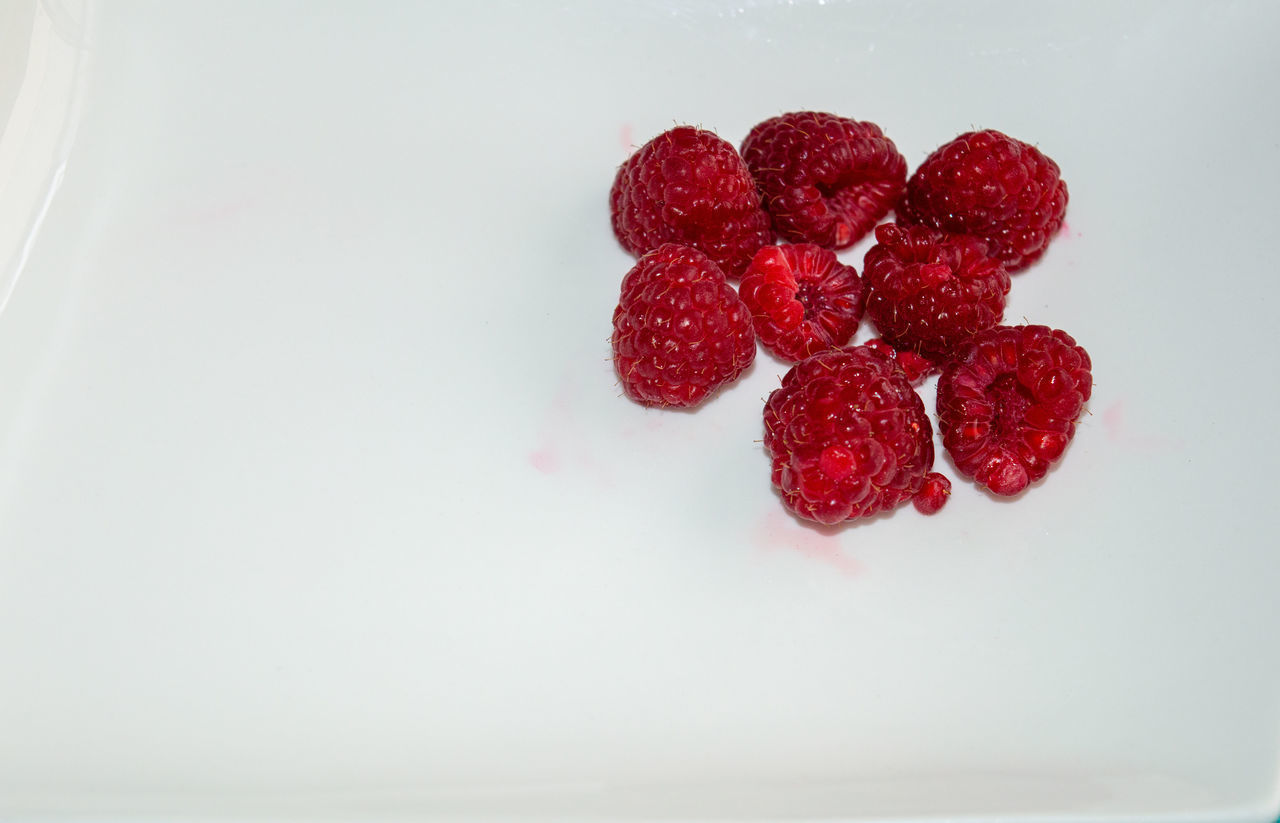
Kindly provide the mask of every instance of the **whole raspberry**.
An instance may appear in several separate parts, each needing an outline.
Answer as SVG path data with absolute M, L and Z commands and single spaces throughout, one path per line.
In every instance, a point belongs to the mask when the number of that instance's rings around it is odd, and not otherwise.
M 1034 147 L 994 130 L 965 133 L 933 152 L 911 177 L 897 211 L 901 222 L 927 225 L 951 233 L 971 234 L 989 241 L 988 253 L 1003 262 L 1009 272 L 1021 271 L 1041 256 L 1063 221 L 1068 201 L 1068 191 L 1057 164 Z
M 609 195 L 613 232 L 626 250 L 639 256 L 668 241 L 694 247 L 715 261 L 729 277 L 738 278 L 758 249 L 772 240 L 771 229 L 748 169 L 733 146 L 711 132 L 683 125 L 663 133 L 639 149 L 619 168 Z
M 961 473 L 1000 495 L 1013 495 L 1044 476 L 1052 464 L 1060 458 L 1074 434 L 1076 422 L 1090 396 L 1092 385 L 1090 356 L 1065 332 L 1038 325 L 997 327 L 976 334 L 944 369 L 938 383 L 937 410 L 943 443 Z
M 824 350 L 845 345 L 856 331 L 863 312 L 863 282 L 853 267 L 840 263 L 833 252 L 811 244 L 765 246 L 757 253 L 743 276 L 738 292 L 751 313 L 755 330 L 764 346 L 779 358 L 793 363 Z
M 783 114 L 760 123 L 751 130 L 742 146 L 742 155 L 758 185 L 777 234 L 788 241 L 813 243 L 829 248 L 846 248 L 866 234 L 893 206 L 903 191 L 907 167 L 905 159 L 875 123 L 860 122 L 826 113 L 805 111 Z
M 914 352 L 937 363 L 946 359 L 959 344 L 978 332 L 1001 322 L 1011 279 L 1000 262 L 986 256 L 986 242 L 966 235 L 949 235 L 927 227 L 884 224 L 876 228 L 877 243 L 864 257 L 864 274 L 868 289 L 867 312 L 885 340 L 896 349 Z
M 699 250 L 674 244 L 665 244 L 644 255 L 622 280 L 620 301 L 613 314 L 612 345 L 616 370 L 626 395 L 645 405 L 688 407 L 698 406 L 719 388 L 738 379 L 754 359 L 756 348 L 749 312 L 717 265 Z
M 865 346 L 822 352 L 795 365 L 768 399 L 764 410 L 765 446 L 772 459 L 772 481 L 787 508 L 797 516 L 828 525 L 892 509 L 919 493 L 933 464 L 932 429 L 921 399 L 891 359 Z

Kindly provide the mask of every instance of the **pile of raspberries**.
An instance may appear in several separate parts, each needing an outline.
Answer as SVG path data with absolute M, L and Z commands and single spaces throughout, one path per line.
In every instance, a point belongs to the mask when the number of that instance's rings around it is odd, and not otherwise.
M 1038 261 L 1063 222 L 1069 194 L 1056 163 L 1032 146 L 993 130 L 965 133 L 935 150 L 908 179 L 906 160 L 877 125 L 810 111 L 784 114 L 754 126 L 739 150 L 710 131 L 676 126 L 645 144 L 619 168 L 610 193 L 612 227 L 622 246 L 640 259 L 624 277 L 613 319 L 612 358 L 624 393 L 639 404 L 660 407 L 694 408 L 742 375 L 755 359 L 757 340 L 778 359 L 794 364 L 764 404 L 764 445 L 772 461 L 772 482 L 787 509 L 800 518 L 828 525 L 871 516 L 911 500 L 922 513 L 933 514 L 948 500 L 951 483 L 934 468 L 933 429 L 916 385 L 938 372 L 936 411 L 942 441 L 959 472 L 996 495 L 1013 496 L 1043 477 L 1068 446 L 1092 389 L 1091 358 L 1066 332 L 1039 325 L 1002 326 L 1011 275 Z M 865 255 L 862 275 L 835 255 L 873 231 L 876 243 Z M 865 313 L 880 334 L 867 345 L 848 346 Z M 897 222 L 881 222 L 893 210 Z

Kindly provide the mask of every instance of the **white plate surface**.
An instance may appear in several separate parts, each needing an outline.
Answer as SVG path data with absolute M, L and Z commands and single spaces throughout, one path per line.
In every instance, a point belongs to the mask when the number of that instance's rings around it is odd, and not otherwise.
M 678 819 L 1273 820 L 1280 808 L 1280 556 L 1275 547 L 1277 226 L 1280 7 L 1265 2 L 1124 4 L 723 2 L 478 4 L 8 0 L 0 6 L 0 338 L 0 819 L 503 817 Z M 914 166 L 935 146 L 973 127 L 994 127 L 1035 143 L 1060 162 L 1072 192 L 1067 227 L 1040 264 L 1016 278 L 1007 317 L 1066 328 L 1094 355 L 1096 391 L 1075 443 L 1048 481 L 1012 503 L 996 502 L 958 479 L 949 507 L 931 519 L 908 508 L 864 526 L 818 532 L 786 517 L 769 487 L 759 411 L 784 366 L 763 354 L 744 380 L 692 415 L 643 409 L 619 397 L 608 359 L 609 316 L 630 260 L 609 233 L 606 192 L 628 149 L 676 123 L 700 123 L 737 144 L 755 121 L 794 109 L 821 109 L 881 124 Z

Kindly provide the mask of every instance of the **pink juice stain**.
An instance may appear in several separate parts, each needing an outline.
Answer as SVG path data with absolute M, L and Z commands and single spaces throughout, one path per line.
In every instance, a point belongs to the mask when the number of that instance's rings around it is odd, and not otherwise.
M 1138 451 L 1147 452 L 1173 451 L 1185 447 L 1185 441 L 1181 439 L 1143 433 L 1141 430 L 1129 425 L 1126 420 L 1126 401 L 1122 398 L 1111 403 L 1100 415 L 1101 425 L 1108 439 L 1118 445 Z
M 783 550 L 793 552 L 809 560 L 819 562 L 845 576 L 852 577 L 860 575 L 863 570 L 861 565 L 844 552 L 839 535 L 843 530 L 839 527 L 808 527 L 800 524 L 780 509 L 768 513 L 758 521 L 754 535 L 755 542 L 759 547 L 768 551 Z
M 530 465 L 543 474 L 550 475 L 560 470 L 560 460 L 558 452 L 552 446 L 548 445 L 531 452 L 528 457 Z
M 1101 422 L 1109 439 L 1114 440 L 1120 439 L 1122 435 L 1124 412 L 1124 400 L 1118 400 L 1108 406 L 1101 416 Z
M 527 464 L 542 475 L 583 474 L 599 487 L 612 489 L 616 484 L 616 479 L 608 461 L 598 458 L 592 449 L 589 439 L 583 437 L 575 415 L 576 380 L 567 372 L 561 379 L 556 391 L 544 411 L 536 445 L 526 456 Z
M 240 215 L 247 212 L 259 204 L 260 198 L 254 194 L 190 209 L 179 213 L 175 218 L 179 222 L 195 225 L 217 224 L 234 219 Z

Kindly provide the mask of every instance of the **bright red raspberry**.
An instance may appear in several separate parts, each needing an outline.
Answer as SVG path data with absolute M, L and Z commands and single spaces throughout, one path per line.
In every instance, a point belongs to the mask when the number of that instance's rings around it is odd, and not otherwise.
M 898 350 L 914 352 L 937 363 L 945 360 L 960 344 L 977 332 L 1000 323 L 1011 281 L 1000 262 L 987 256 L 985 241 L 965 235 L 950 235 L 927 227 L 883 224 L 875 229 L 877 242 L 864 257 L 864 276 L 868 287 L 867 312 L 885 340 Z
M 644 255 L 623 279 L 619 304 L 614 311 L 612 343 L 616 371 L 627 396 L 645 405 L 688 407 L 698 406 L 722 386 L 737 380 L 754 360 L 756 345 L 749 312 L 718 266 L 699 250 L 674 244 L 665 244 Z
M 862 346 L 823 352 L 794 365 L 769 397 L 764 410 L 765 446 L 772 459 L 772 481 L 787 509 L 799 517 L 828 525 L 892 509 L 912 498 L 921 490 L 934 459 L 931 426 L 922 401 L 890 358 Z
M 1057 164 L 1034 147 L 994 130 L 965 133 L 933 152 L 911 177 L 896 211 L 901 222 L 927 225 L 951 233 L 971 234 L 989 241 L 989 254 L 999 259 L 1010 273 L 1026 268 L 1041 256 L 1062 224 L 1068 201 L 1068 191 Z
M 609 195 L 613 232 L 626 250 L 638 256 L 668 242 L 691 246 L 705 252 L 731 279 L 739 277 L 759 248 L 773 240 L 768 221 L 749 171 L 734 147 L 710 131 L 684 126 L 663 133 L 639 149 L 619 168 Z
M 912 385 L 917 386 L 921 384 L 925 378 L 939 370 L 938 366 L 933 362 L 909 350 L 898 350 L 881 338 L 875 338 L 867 341 L 864 345 L 877 351 L 894 360 L 903 371 Z
M 1074 434 L 1076 422 L 1091 394 L 1091 359 L 1068 333 L 1037 325 L 1011 327 L 1000 326 L 976 334 L 944 369 L 938 383 L 937 410 L 943 443 L 960 472 L 999 495 L 1011 496 L 1044 477 L 1051 465 L 1060 458 Z
M 877 125 L 820 112 L 804 111 L 780 115 L 754 126 L 742 145 L 742 154 L 764 197 L 765 207 L 779 236 L 792 242 L 806 242 L 837 249 L 849 247 L 868 232 L 891 209 L 901 194 L 906 180 L 907 162 Z
M 951 493 L 951 483 L 943 474 L 931 472 L 927 474 L 920 490 L 912 499 L 913 504 L 920 513 L 930 515 L 939 511 L 946 503 Z
M 840 262 L 832 251 L 810 244 L 765 246 L 756 255 L 743 276 L 738 292 L 750 311 L 756 332 L 765 348 L 781 359 L 793 363 L 824 350 L 845 345 L 854 336 L 863 312 L 864 286 L 855 269 Z

